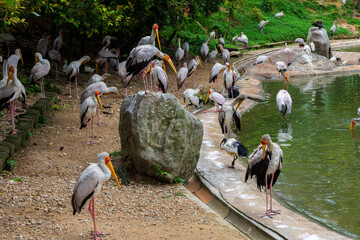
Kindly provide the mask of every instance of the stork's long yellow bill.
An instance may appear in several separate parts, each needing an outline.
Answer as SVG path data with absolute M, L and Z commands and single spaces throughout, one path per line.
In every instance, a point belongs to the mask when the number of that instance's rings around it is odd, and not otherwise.
M 24 63 L 21 51 L 19 52 L 22 64 L 23 66 L 24 64 Z
M 14 72 L 10 71 L 8 76 L 7 81 L 5 88 L 7 88 L 10 80 L 12 76 L 13 73 Z
M 197 59 L 199 63 L 201 68 L 202 68 L 202 66 L 201 61 L 199 57 L 197 57 Z
M 350 129 L 353 129 L 354 128 L 356 123 L 353 121 L 351 121 Z
M 240 100 L 237 105 L 234 112 L 236 112 L 240 106 L 241 104 L 244 100 Z
M 158 29 L 155 29 L 155 31 L 157 38 L 160 51 L 161 49 L 161 47 L 159 37 Z
M 208 92 L 205 102 L 205 104 L 206 104 L 209 97 L 210 92 Z
M 99 104 L 101 111 L 102 113 L 103 111 L 101 101 L 99 95 L 97 95 L 96 98 Z
M 173 63 L 172 64 L 172 60 L 169 58 L 167 61 L 170 65 L 176 74 L 177 74 L 177 71 Z
M 262 147 L 262 158 L 264 161 L 265 157 L 265 152 L 267 141 L 261 141 Z
M 116 181 L 118 188 L 119 189 L 120 189 L 120 185 L 117 177 L 112 164 L 111 160 L 109 158 L 109 161 L 107 161 L 106 165 L 109 169 L 112 175 Z

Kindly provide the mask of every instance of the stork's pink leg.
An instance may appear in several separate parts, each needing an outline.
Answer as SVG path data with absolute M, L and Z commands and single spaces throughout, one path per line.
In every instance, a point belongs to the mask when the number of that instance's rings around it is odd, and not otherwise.
M 128 91 L 126 86 L 125 91 L 125 97 L 129 96 L 128 95 Z
M 99 114 L 99 110 L 97 108 L 96 111 L 98 122 L 99 127 L 100 126 L 104 125 L 100 120 Z
M 92 197 L 89 202 L 89 207 L 88 209 L 91 215 L 93 221 L 94 231 L 94 239 L 97 240 L 101 240 L 98 236 L 97 232 L 98 232 L 96 228 L 95 217 L 94 205 L 92 204 L 94 200 L 94 197 Z
M 280 214 L 280 210 L 273 210 L 272 207 L 272 185 L 274 177 L 274 172 L 272 175 L 270 186 L 270 209 L 268 211 L 269 214 Z
M 269 212 L 268 211 L 268 195 L 267 180 L 267 173 L 265 176 L 265 182 L 266 198 L 266 211 L 264 215 L 260 217 L 264 217 L 267 216 L 271 218 L 272 218 Z
M 79 99 L 78 93 L 77 82 L 77 74 L 75 77 L 75 85 L 77 98 Z
M 12 124 L 12 134 L 16 134 L 17 133 L 17 129 L 16 131 L 15 127 L 14 112 L 15 108 L 14 110 L 15 106 L 14 107 L 15 103 L 13 100 L 10 104 L 10 112 Z

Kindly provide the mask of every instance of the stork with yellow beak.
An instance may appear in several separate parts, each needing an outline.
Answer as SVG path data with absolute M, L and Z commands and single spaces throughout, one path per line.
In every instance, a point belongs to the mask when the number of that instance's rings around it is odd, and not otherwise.
M 93 92 L 92 96 L 89 97 L 85 99 L 82 103 L 80 110 L 80 122 L 81 124 L 80 129 L 84 128 L 85 126 L 87 129 L 87 125 L 91 118 L 92 124 L 91 123 L 92 132 L 92 138 L 95 138 L 94 131 L 94 126 L 93 122 L 94 116 L 95 116 L 97 111 L 97 107 L 99 106 L 101 110 L 101 112 L 103 112 L 100 98 L 100 94 L 98 90 L 97 90 Z M 98 143 L 94 141 L 96 140 L 90 140 L 85 143 L 88 145 Z
M 8 61 L 8 65 L 9 67 L 12 66 L 17 69 L 18 61 L 21 60 L 23 66 L 24 64 L 24 63 L 21 50 L 20 49 L 16 49 L 15 52 L 15 54 L 13 54 L 9 57 Z
M 106 235 L 98 231 L 96 227 L 95 216 L 95 212 L 94 207 L 95 197 L 100 191 L 103 184 L 109 180 L 112 175 L 116 181 L 119 191 L 120 189 L 120 185 L 113 167 L 109 154 L 107 152 L 103 152 L 97 155 L 97 163 L 93 163 L 86 168 L 81 174 L 76 183 L 73 193 L 71 202 L 73 210 L 73 216 L 76 212 L 80 213 L 84 205 L 88 203 L 90 204 L 88 209 L 91 215 L 93 221 L 94 229 L 94 240 L 101 240 L 100 235 Z
M 88 56 L 83 56 L 83 57 L 76 61 L 73 61 L 67 66 L 66 71 L 66 75 L 67 79 L 69 82 L 69 86 L 70 96 L 68 97 L 72 97 L 71 94 L 71 82 L 74 78 L 75 80 L 75 86 L 76 90 L 77 98 L 79 98 L 78 94 L 77 83 L 77 75 L 79 74 L 80 68 L 81 65 L 86 63 L 90 61 L 90 57 Z
M 155 22 L 152 27 L 152 31 L 150 36 L 146 36 L 140 39 L 140 40 L 137 46 L 146 45 L 151 45 L 155 47 L 155 35 L 156 37 L 158 42 L 159 48 L 161 51 L 161 46 L 159 38 L 158 28 L 159 28 L 157 24 Z
M 353 130 L 353 127 L 354 129 L 356 123 L 359 122 L 360 122 L 360 118 L 355 118 L 353 119 L 352 119 L 350 127 L 351 130 Z M 358 115 L 360 115 L 360 106 L 357 110 Z
M 248 165 L 247 170 L 245 176 L 245 182 L 247 182 L 248 178 L 252 178 L 255 174 L 258 188 L 261 192 L 262 187 L 265 187 L 266 193 L 266 212 L 262 217 L 266 216 L 272 218 L 271 215 L 276 214 L 280 214 L 279 210 L 275 211 L 272 208 L 272 188 L 276 182 L 279 175 L 282 167 L 283 153 L 280 147 L 277 143 L 272 142 L 269 134 L 264 134 L 261 139 L 261 143 L 253 152 L 249 157 Z M 268 208 L 268 189 L 270 189 L 270 208 Z
M 216 92 L 213 89 L 209 89 L 205 102 L 206 105 L 208 99 L 210 98 L 211 100 L 215 102 L 216 108 L 215 114 L 219 112 L 219 105 L 222 106 L 226 101 L 226 99 L 220 94 Z M 207 110 L 203 112 L 205 113 L 210 112 L 212 111 L 208 110 Z
M 244 95 L 239 95 L 238 97 L 231 101 L 231 100 L 225 102 L 220 109 L 218 116 L 219 125 L 220 125 L 223 135 L 224 133 L 224 138 L 231 138 L 231 124 L 233 120 L 235 122 L 236 130 L 239 131 L 241 130 L 241 115 L 239 111 L 237 111 L 241 104 L 247 97 Z M 229 134 L 229 136 L 226 135 Z

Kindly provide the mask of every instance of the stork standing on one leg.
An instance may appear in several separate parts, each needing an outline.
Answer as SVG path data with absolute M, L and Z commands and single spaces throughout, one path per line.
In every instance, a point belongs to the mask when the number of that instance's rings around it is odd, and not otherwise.
M 96 226 L 95 217 L 95 197 L 100 191 L 103 184 L 109 180 L 112 175 L 116 181 L 119 190 L 120 189 L 120 185 L 115 172 L 108 153 L 107 152 L 103 152 L 97 155 L 97 163 L 94 163 L 87 167 L 81 174 L 76 183 L 73 193 L 71 202 L 73 210 L 73 216 L 76 212 L 80 213 L 84 205 L 89 204 L 89 208 L 88 208 L 92 218 L 94 227 L 94 240 L 101 240 L 100 235 L 105 235 L 97 230 Z
M 280 147 L 277 143 L 272 142 L 270 137 L 268 134 L 264 134 L 261 139 L 261 143 L 253 152 L 249 157 L 248 165 L 245 176 L 245 182 L 247 182 L 248 178 L 252 178 L 255 174 L 257 182 L 257 186 L 260 191 L 262 187 L 265 187 L 266 193 L 266 213 L 261 217 L 267 216 L 271 218 L 271 215 L 275 214 L 279 214 L 279 210 L 275 212 L 272 208 L 272 188 L 276 182 L 279 175 L 282 167 L 283 153 Z M 270 189 L 270 208 L 268 208 L 268 189 Z

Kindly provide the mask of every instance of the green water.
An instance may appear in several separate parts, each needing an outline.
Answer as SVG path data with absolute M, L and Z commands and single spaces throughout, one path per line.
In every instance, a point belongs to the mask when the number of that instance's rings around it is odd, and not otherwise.
M 266 133 L 270 134 L 272 141 L 279 143 L 284 153 L 283 168 L 274 190 L 279 199 L 305 215 L 324 224 L 328 227 L 353 238 L 360 238 L 360 125 L 355 127 L 352 135 L 349 128 L 351 119 L 357 117 L 357 109 L 360 105 L 360 77 L 356 76 L 302 80 L 290 79 L 289 92 L 293 100 L 292 112 L 287 119 L 281 117 L 276 104 L 276 94 L 283 87 L 283 82 L 263 82 L 264 95 L 269 100 L 258 104 L 248 112 L 244 113 L 242 119 L 242 130 L 238 137 L 248 149 L 250 154 L 260 142 L 261 136 Z

